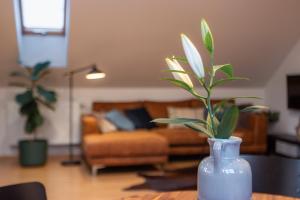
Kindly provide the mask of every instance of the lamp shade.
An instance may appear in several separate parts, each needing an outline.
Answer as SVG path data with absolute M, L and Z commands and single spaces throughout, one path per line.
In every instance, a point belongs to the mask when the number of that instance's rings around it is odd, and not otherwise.
M 105 77 L 106 75 L 105 73 L 98 69 L 96 68 L 98 67 L 94 66 L 93 67 L 89 73 L 87 74 L 86 75 L 86 79 L 100 79 Z

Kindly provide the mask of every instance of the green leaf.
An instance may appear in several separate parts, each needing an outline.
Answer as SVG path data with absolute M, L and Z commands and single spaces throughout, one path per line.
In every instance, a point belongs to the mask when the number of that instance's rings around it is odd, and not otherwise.
M 15 72 L 11 72 L 10 75 L 12 77 L 20 77 L 28 79 L 29 78 L 27 74 L 23 72 L 17 71 L 13 71 Z
M 23 105 L 28 103 L 32 101 L 33 99 L 33 95 L 31 90 L 28 90 L 23 93 L 16 95 L 16 99 L 15 97 L 17 103 L 21 105 Z
M 204 20 L 206 19 L 202 19 L 201 22 L 201 33 L 203 42 L 206 48 L 209 52 L 212 55 L 214 52 L 214 43 L 212 34 L 210 29 L 206 21 Z
M 226 83 L 231 81 L 240 80 L 249 80 L 248 78 L 240 77 L 231 77 L 229 78 L 221 79 L 214 81 L 214 82 L 211 87 L 212 88 Z
M 239 114 L 239 110 L 237 106 L 235 105 L 233 105 L 229 107 L 225 109 L 225 110 L 219 125 L 218 128 L 217 135 L 214 137 L 218 138 L 223 139 L 228 139 L 232 134 L 236 127 L 238 120 Z
M 38 80 L 39 80 L 46 76 L 50 73 L 50 70 L 47 69 L 43 71 L 39 74 Z
M 29 85 L 25 83 L 17 82 L 10 82 L 9 85 L 10 86 L 16 87 L 29 88 Z
M 224 65 L 219 65 L 213 66 L 213 74 L 215 75 L 218 70 L 220 70 L 229 78 L 233 77 L 233 68 L 231 64 L 226 64 Z
M 39 98 L 36 98 L 36 101 L 48 108 L 53 111 L 55 110 L 54 106 L 52 105 L 50 104 L 52 103 L 48 103 Z
M 202 125 L 197 123 L 189 122 L 191 123 L 185 123 L 184 125 L 189 128 L 190 128 L 195 131 L 206 134 L 207 136 L 213 138 L 213 134 Z
M 50 63 L 50 61 L 45 61 L 47 62 L 42 62 L 38 63 L 33 67 L 31 77 L 32 80 L 38 80 L 39 78 L 40 73 L 49 67 Z
M 37 112 L 38 112 L 38 106 L 36 102 L 37 101 L 32 100 L 32 101 L 28 103 L 21 106 L 20 109 L 20 113 L 23 115 L 28 115 L 28 116 Z
M 57 98 L 56 100 L 56 93 L 53 91 L 47 90 L 40 85 L 37 85 L 37 90 L 40 95 L 44 98 L 46 102 L 52 103 L 56 102 Z
M 209 130 L 209 132 L 213 133 L 214 136 L 214 133 L 217 133 L 217 128 L 219 125 L 219 120 L 214 116 L 213 120 L 214 122 L 214 130 L 212 127 L 212 122 L 209 112 L 206 119 L 207 125 L 207 130 Z
M 191 91 L 192 88 L 190 86 L 184 82 L 180 80 L 169 78 L 165 78 L 162 80 L 166 80 L 177 86 L 182 88 L 188 91 Z
M 185 74 L 189 74 L 185 71 L 179 70 L 162 70 L 165 72 L 173 72 Z
M 25 124 L 25 130 L 27 133 L 31 133 L 35 132 L 36 129 L 43 124 L 44 120 L 44 119 L 40 114 L 39 112 L 36 112 L 32 114 L 28 116 L 28 117 Z
M 245 108 L 240 111 L 242 112 L 252 112 L 264 110 L 269 110 L 269 107 L 257 105 L 253 106 L 250 106 Z
M 203 120 L 199 119 L 183 118 L 157 118 L 159 119 L 155 119 L 150 122 L 160 123 L 177 124 L 183 124 L 192 122 L 195 123 L 200 123 L 205 124 L 207 123 Z
M 228 100 L 224 99 L 222 101 L 218 102 L 213 105 L 213 112 L 216 113 L 220 111 L 225 108 L 225 107 L 228 103 Z
M 188 64 L 188 61 L 186 57 L 182 56 L 172 56 L 172 59 L 174 59 L 178 61 L 179 62 L 183 63 L 184 64 Z

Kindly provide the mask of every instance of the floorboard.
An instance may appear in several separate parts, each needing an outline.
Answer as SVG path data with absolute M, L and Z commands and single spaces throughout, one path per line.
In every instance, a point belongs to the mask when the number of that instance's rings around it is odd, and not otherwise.
M 125 197 L 137 194 L 152 193 L 154 192 L 145 190 L 141 191 L 123 191 L 123 189 L 131 185 L 135 185 L 143 182 L 143 179 L 137 176 L 136 170 L 128 169 L 112 169 L 100 171 L 97 176 L 91 176 L 85 165 L 66 167 L 61 166 L 60 163 L 64 158 L 60 157 L 50 157 L 46 166 L 33 168 L 23 168 L 18 165 L 17 158 L 8 157 L 4 158 L 0 158 L 0 186 L 24 182 L 37 181 L 41 182 L 45 185 L 47 192 L 48 200 L 114 200 L 121 199 L 121 197 Z

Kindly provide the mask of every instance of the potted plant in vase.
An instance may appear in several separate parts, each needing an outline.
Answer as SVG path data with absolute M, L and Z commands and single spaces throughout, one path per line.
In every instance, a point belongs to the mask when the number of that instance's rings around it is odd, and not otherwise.
M 49 109 L 54 110 L 53 104 L 57 101 L 57 96 L 55 92 L 47 89 L 39 83 L 45 76 L 49 74 L 48 68 L 51 62 L 46 62 L 37 63 L 33 68 L 25 67 L 25 72 L 19 71 L 11 72 L 11 76 L 20 79 L 16 82 L 9 83 L 10 85 L 20 87 L 26 89 L 21 93 L 16 95 L 15 99 L 17 103 L 20 107 L 20 114 L 26 117 L 25 125 L 24 129 L 26 133 L 32 136 L 32 139 L 24 140 L 19 141 L 18 147 L 19 149 L 19 161 L 22 166 L 33 166 L 44 165 L 47 160 L 47 153 L 48 145 L 46 140 L 40 139 L 37 138 L 37 132 L 39 127 L 43 125 L 44 121 L 44 117 L 41 113 L 40 107 L 41 105 Z
M 181 34 L 181 39 L 183 47 L 185 53 L 185 57 L 178 57 L 166 58 L 166 62 L 169 68 L 167 71 L 171 72 L 174 77 L 164 79 L 187 91 L 193 96 L 203 103 L 208 113 L 206 120 L 199 119 L 179 118 L 162 118 L 153 120 L 154 122 L 161 123 L 181 124 L 198 132 L 208 136 L 208 142 L 210 146 L 210 156 L 204 159 L 200 164 L 198 170 L 198 199 L 205 200 L 250 200 L 252 195 L 252 181 L 251 168 L 247 162 L 239 157 L 239 150 L 242 139 L 237 137 L 231 136 L 238 122 L 239 112 L 247 112 L 259 109 L 267 109 L 263 106 L 250 106 L 241 110 L 231 101 L 238 98 L 258 98 L 256 97 L 234 97 L 226 99 L 213 105 L 211 99 L 215 88 L 228 82 L 238 80 L 247 80 L 247 78 L 238 77 L 234 76 L 232 64 L 215 65 L 214 60 L 215 51 L 213 37 L 210 29 L 206 21 L 202 18 L 201 23 L 201 32 L 203 43 L 209 54 L 210 58 L 210 66 L 204 67 L 201 57 L 195 46 L 185 34 Z M 204 88 L 204 94 L 200 93 L 194 85 L 190 75 L 192 75 L 199 85 Z M 181 65 L 189 64 L 193 71 L 186 71 Z

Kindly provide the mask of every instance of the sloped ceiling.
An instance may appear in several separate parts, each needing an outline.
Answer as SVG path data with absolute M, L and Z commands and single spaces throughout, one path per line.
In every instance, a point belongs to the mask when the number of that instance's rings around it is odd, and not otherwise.
M 96 62 L 101 69 L 107 73 L 107 78 L 103 80 L 89 81 L 85 80 L 83 75 L 78 75 L 76 85 L 87 87 L 130 87 L 134 86 L 143 87 L 169 86 L 159 78 L 167 75 L 162 72 L 165 67 L 164 60 L 166 56 L 183 54 L 179 36 L 181 32 L 186 33 L 197 45 L 204 59 L 207 60 L 206 52 L 201 46 L 200 29 L 199 24 L 202 17 L 206 18 L 210 25 L 214 35 L 216 46 L 216 63 L 233 63 L 237 75 L 250 77 L 252 81 L 238 82 L 229 86 L 234 87 L 257 87 L 264 86 L 292 47 L 300 37 L 300 0 L 294 0 L 183 0 L 151 0 L 146 1 L 136 0 L 71 0 L 70 32 L 69 49 L 69 69 L 87 65 Z M 0 84 L 6 84 L 9 71 L 17 68 L 17 47 L 12 0 L 2 0 L 0 6 Z M 49 84 L 61 86 L 66 85 L 66 80 L 62 77 L 63 69 L 54 69 L 52 75 L 46 79 Z

